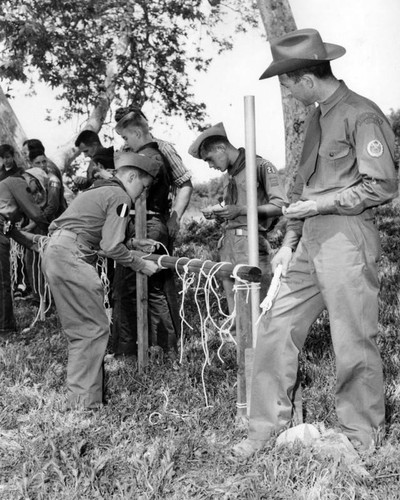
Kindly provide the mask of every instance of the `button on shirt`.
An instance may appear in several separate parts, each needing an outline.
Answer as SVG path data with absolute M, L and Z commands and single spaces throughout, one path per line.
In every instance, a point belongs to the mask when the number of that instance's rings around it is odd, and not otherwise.
M 394 134 L 387 119 L 375 103 L 349 90 L 343 81 L 340 86 L 320 107 L 310 119 L 310 127 L 313 120 L 319 113 L 320 137 L 306 133 L 302 162 L 299 168 L 293 192 L 293 201 L 302 200 L 316 200 L 319 214 L 357 215 L 369 208 L 380 205 L 394 198 L 398 191 L 398 185 L 394 162 Z M 300 238 L 303 221 L 289 220 L 287 229 L 294 230 Z M 304 157 L 304 150 L 312 152 L 314 146 L 318 147 L 318 157 L 311 155 Z

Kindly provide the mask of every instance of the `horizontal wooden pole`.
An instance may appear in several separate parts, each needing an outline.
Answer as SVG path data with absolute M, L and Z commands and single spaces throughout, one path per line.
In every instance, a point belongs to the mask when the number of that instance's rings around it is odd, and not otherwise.
M 137 251 L 135 251 L 137 255 L 142 257 L 146 260 L 149 260 L 158 263 L 163 267 L 176 270 L 181 274 L 185 272 L 185 266 L 188 265 L 189 272 L 199 273 L 201 272 L 207 276 L 219 265 L 216 275 L 221 278 L 231 278 L 236 265 L 229 263 L 220 263 L 207 260 L 205 261 L 198 259 L 190 259 L 186 257 L 178 257 L 166 255 L 152 254 L 147 254 Z M 237 277 L 248 282 L 257 283 L 261 282 L 261 271 L 259 267 L 247 265 L 241 265 L 237 270 Z M 22 231 L 20 232 L 31 242 L 33 242 L 33 237 L 39 235 L 35 235 Z
M 199 259 L 190 259 L 186 257 L 178 257 L 166 255 L 161 256 L 156 254 L 147 255 L 143 254 L 145 260 L 150 260 L 154 262 L 158 262 L 161 266 L 170 269 L 176 269 L 180 274 L 184 273 L 186 264 L 188 267 L 188 271 L 193 272 L 197 274 L 201 272 L 208 276 L 212 270 L 215 270 L 216 266 L 220 265 L 216 274 L 218 276 L 222 278 L 230 278 L 236 265 L 229 263 L 221 263 L 210 261 L 203 261 Z M 260 283 L 261 279 L 261 269 L 255 266 L 245 265 L 240 265 L 237 271 L 237 276 L 241 279 L 250 282 Z

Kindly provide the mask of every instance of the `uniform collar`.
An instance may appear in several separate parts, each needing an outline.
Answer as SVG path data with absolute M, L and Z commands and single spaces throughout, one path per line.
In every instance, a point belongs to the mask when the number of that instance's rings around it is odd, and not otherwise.
M 327 99 L 323 102 L 320 103 L 320 107 L 321 115 L 324 116 L 340 101 L 342 100 L 349 91 L 349 90 L 345 83 L 340 79 L 340 85 L 332 95 Z
M 144 145 L 137 149 L 136 153 L 138 153 L 143 150 L 147 148 L 149 148 L 158 149 L 158 145 L 157 142 L 154 141 L 144 144 Z

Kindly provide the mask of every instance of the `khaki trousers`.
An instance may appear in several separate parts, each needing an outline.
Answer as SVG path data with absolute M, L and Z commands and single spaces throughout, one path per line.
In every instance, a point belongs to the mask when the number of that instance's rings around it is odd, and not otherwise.
M 381 358 L 376 343 L 378 328 L 378 284 L 377 262 L 380 252 L 379 235 L 369 212 L 356 216 L 320 215 L 305 220 L 301 240 L 292 260 L 287 276 L 283 280 L 279 294 L 271 310 L 259 329 L 254 364 L 251 393 L 249 435 L 251 439 L 266 440 L 271 434 L 290 424 L 294 409 L 292 404 L 298 369 L 298 357 L 306 339 L 310 327 L 325 307 L 328 311 L 333 345 L 336 358 L 336 412 L 343 431 L 349 439 L 355 439 L 367 446 L 384 423 L 384 394 Z
M 87 409 L 98 407 L 103 401 L 103 361 L 109 335 L 109 325 L 103 302 L 103 290 L 99 276 L 93 264 L 98 255 L 86 245 L 79 241 L 77 236 L 68 231 L 61 230 L 55 232 L 50 238 L 44 253 L 42 264 L 42 269 L 50 286 L 63 329 L 68 340 L 67 390 L 69 407 L 74 408 L 80 407 Z

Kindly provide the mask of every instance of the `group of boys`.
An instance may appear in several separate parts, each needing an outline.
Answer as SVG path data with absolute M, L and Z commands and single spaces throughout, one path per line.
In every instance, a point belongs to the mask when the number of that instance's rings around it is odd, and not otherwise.
M 292 32 L 271 41 L 272 62 L 260 79 L 279 76 L 281 84 L 306 106 L 318 103 L 308 123 L 301 160 L 290 205 L 286 197 L 277 171 L 269 161 L 257 157 L 257 195 L 263 296 L 268 288 L 272 270 L 280 264 L 283 268 L 283 278 L 275 304 L 260 328 L 254 360 L 250 407 L 249 437 L 232 449 L 234 454 L 245 458 L 260 450 L 275 433 L 290 425 L 295 409 L 299 354 L 311 325 L 324 308 L 328 309 L 336 361 L 336 406 L 339 423 L 349 439 L 362 450 L 372 447 L 384 424 L 384 409 L 382 367 L 377 344 L 377 313 L 379 238 L 371 209 L 397 196 L 398 184 L 393 158 L 394 137 L 387 119 L 375 104 L 349 90 L 331 71 L 330 61 L 344 55 L 345 49 L 339 45 L 324 43 L 316 30 L 306 29 Z M 147 239 L 144 243 L 156 251 L 170 250 L 192 190 L 189 174 L 171 145 L 152 137 L 146 117 L 138 107 L 118 110 L 116 129 L 125 142 L 126 151 L 119 153 L 103 147 L 98 139 L 87 131 L 77 138 L 76 146 L 91 158 L 91 168 L 86 179 L 77 181 L 82 186 L 91 187 L 78 196 L 61 216 L 50 224 L 50 237 L 43 257 L 43 270 L 49 282 L 64 330 L 69 340 L 68 393 L 70 406 L 96 407 L 102 403 L 102 364 L 109 333 L 100 279 L 93 264 L 99 251 L 117 263 L 114 279 L 114 345 L 117 353 L 130 353 L 136 350 L 136 316 L 132 307 L 135 301 L 135 272 L 141 272 L 149 276 L 149 303 L 152 340 L 166 349 L 176 347 L 176 338 L 167 287 L 172 277 L 160 272 L 157 265 L 144 260 L 123 243 L 134 235 L 131 205 L 143 192 L 147 192 Z M 245 177 L 245 151 L 230 144 L 224 125 L 220 123 L 201 133 L 189 149 L 190 154 L 225 173 L 224 202 L 214 213 L 225 221 L 220 257 L 238 264 L 247 261 L 247 207 Z M 274 220 L 283 213 L 288 221 L 283 245 L 271 262 L 268 235 Z M 171 185 L 177 189 L 174 205 L 170 208 Z M 232 296 L 231 282 L 224 283 L 229 302 Z M 8 221 L 0 191 L 0 214 Z M 112 158 L 114 175 L 103 162 Z M 140 249 L 143 242 L 133 239 L 133 245 Z M 41 221 L 39 211 L 29 216 Z

